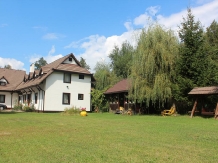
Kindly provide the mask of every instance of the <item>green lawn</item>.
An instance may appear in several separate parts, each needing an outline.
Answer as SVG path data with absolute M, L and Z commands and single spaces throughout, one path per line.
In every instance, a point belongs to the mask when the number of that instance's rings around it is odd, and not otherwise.
M 187 116 L 173 116 L 169 117 L 153 116 L 137 116 L 117 115 L 109 113 L 89 113 L 87 117 L 82 117 L 78 115 L 70 116 L 63 115 L 59 113 L 0 113 L 0 162 L 3 163 L 9 162 L 13 163 L 40 162 L 44 163 L 48 162 L 57 163 L 69 162 L 82 163 L 89 162 L 96 163 L 113 162 L 117 163 L 122 162 L 122 163 L 133 162 L 137 163 L 144 162 L 199 162 L 218 162 L 218 121 L 211 118 L 194 117 L 192 119 Z

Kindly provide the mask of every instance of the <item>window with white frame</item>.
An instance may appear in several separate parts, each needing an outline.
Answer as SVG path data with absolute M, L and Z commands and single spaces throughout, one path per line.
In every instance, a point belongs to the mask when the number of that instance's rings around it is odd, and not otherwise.
M 82 94 L 78 94 L 78 100 L 84 100 L 84 95 Z
M 62 105 L 63 104 L 68 104 L 69 106 L 70 102 L 70 93 L 63 93 Z
M 84 75 L 80 74 L 79 75 L 79 79 L 84 79 Z
M 71 74 L 69 73 L 64 73 L 64 83 L 71 83 Z
M 0 103 L 5 103 L 5 95 L 0 95 Z

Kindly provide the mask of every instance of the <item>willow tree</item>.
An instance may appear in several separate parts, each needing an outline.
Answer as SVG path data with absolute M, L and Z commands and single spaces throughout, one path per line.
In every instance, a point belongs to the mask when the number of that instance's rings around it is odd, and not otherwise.
M 133 56 L 133 61 L 131 71 L 131 79 L 130 98 L 139 102 L 145 101 L 147 106 L 150 104 L 154 104 L 159 103 L 158 107 L 163 106 L 166 101 L 172 97 L 172 85 L 174 73 L 174 68 L 178 51 L 178 39 L 171 30 L 164 29 L 161 25 L 155 24 L 148 27 L 148 29 L 143 29 L 139 38 L 137 47 L 134 55 Z

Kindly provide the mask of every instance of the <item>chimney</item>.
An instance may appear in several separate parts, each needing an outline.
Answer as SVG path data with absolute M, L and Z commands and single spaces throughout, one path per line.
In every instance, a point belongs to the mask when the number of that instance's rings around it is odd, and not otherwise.
M 30 72 L 34 72 L 35 68 L 35 64 L 33 62 L 30 66 Z

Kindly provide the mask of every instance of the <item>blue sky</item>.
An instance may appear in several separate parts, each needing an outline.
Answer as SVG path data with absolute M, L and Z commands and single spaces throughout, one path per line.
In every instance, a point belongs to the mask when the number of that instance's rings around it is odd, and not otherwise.
M 205 28 L 214 20 L 218 21 L 218 0 L 154 0 L 150 1 L 142 0 L 38 0 L 34 1 L 28 0 L 0 0 L 0 66 L 3 67 L 9 63 L 13 69 L 21 69 L 29 72 L 29 65 L 43 56 L 49 63 L 57 59 L 70 53 L 74 54 L 78 60 L 82 57 L 86 60 L 87 64 L 91 66 L 92 71 L 97 62 L 103 60 L 108 63 L 108 55 L 113 49 L 114 45 L 120 46 L 126 40 L 134 45 L 138 29 L 145 28 L 148 24 L 148 20 L 152 21 L 156 20 L 167 28 L 172 28 L 175 32 L 178 31 L 178 26 L 182 21 L 182 17 L 186 16 L 187 6 L 191 7 L 196 20 L 200 20 Z

